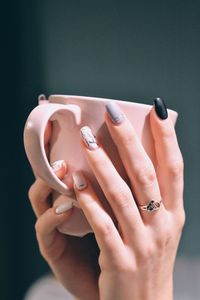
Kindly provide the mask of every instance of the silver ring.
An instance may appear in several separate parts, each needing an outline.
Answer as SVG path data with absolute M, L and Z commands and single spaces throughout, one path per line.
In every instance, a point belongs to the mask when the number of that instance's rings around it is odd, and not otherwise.
M 153 201 L 155 200 L 151 200 L 145 205 L 140 205 L 139 207 L 140 209 L 145 211 L 152 212 L 158 210 L 160 208 L 162 201 L 161 199 L 159 202 Z

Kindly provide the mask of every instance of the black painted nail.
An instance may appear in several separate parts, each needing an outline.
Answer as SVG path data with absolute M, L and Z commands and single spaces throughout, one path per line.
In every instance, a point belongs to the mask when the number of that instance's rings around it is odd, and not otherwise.
M 163 99 L 159 98 L 157 98 L 154 100 L 155 110 L 157 115 L 160 119 L 164 120 L 168 118 L 168 114 L 167 110 L 166 105 Z

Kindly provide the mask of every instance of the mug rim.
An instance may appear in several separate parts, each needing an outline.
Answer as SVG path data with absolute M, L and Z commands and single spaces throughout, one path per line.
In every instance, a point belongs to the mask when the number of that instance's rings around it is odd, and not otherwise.
M 128 106 L 129 105 L 133 105 L 142 107 L 147 108 L 149 109 L 153 104 L 152 105 L 143 103 L 139 103 L 134 101 L 130 101 L 117 99 L 109 98 L 98 97 L 77 95 L 73 95 L 57 94 L 51 94 L 48 98 L 49 101 L 52 102 L 52 99 L 56 98 L 73 99 L 82 99 L 90 101 L 96 101 L 96 100 L 104 102 L 107 101 L 116 101 L 120 103 L 122 103 Z M 168 108 L 166 109 L 169 111 L 177 117 L 178 116 L 178 112 L 172 109 Z

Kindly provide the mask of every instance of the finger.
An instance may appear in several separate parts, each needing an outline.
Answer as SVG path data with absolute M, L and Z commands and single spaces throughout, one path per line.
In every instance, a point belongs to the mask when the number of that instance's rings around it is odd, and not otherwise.
M 60 226 L 66 222 L 69 218 L 72 212 L 72 209 L 62 210 L 62 213 L 58 213 L 55 211 L 58 211 L 58 207 L 54 207 L 56 208 L 50 208 L 45 211 L 38 219 L 35 225 L 37 239 L 39 244 L 40 251 L 44 258 L 45 258 L 49 261 L 51 261 L 59 258 L 64 250 L 66 245 L 66 236 L 57 231 L 57 227 Z
M 119 259 L 119 255 L 124 250 L 124 246 L 121 238 L 109 214 L 105 211 L 92 186 L 88 179 L 84 176 L 83 172 L 77 171 L 72 173 L 74 184 L 74 189 L 76 196 L 77 200 L 94 232 L 96 239 L 100 249 L 106 253 L 111 256 Z
M 86 127 L 81 128 L 81 134 L 83 141 L 81 141 L 81 145 L 86 156 L 88 162 L 110 205 L 119 223 L 121 228 L 124 235 L 130 236 L 136 228 L 142 225 L 142 221 L 137 207 L 130 189 L 126 183 L 119 174 L 108 156 L 105 152 L 102 146 L 96 144 L 96 140 L 91 131 L 90 127 L 84 126 Z
M 117 147 L 119 154 L 127 173 L 130 180 L 131 187 L 135 197 L 136 203 L 140 206 L 146 205 L 149 201 L 153 200 L 159 202 L 161 199 L 160 191 L 155 169 L 153 164 L 146 152 L 133 126 L 117 104 L 113 102 L 109 102 L 106 106 L 107 111 L 105 114 L 105 120 L 106 124 L 114 142 Z M 141 215 L 145 223 L 154 222 L 152 223 L 158 222 L 159 223 L 162 216 L 162 212 L 164 209 L 163 204 L 159 210 L 159 212 L 154 210 L 153 215 L 146 211 L 140 210 Z
M 174 126 L 170 117 L 167 117 L 167 112 L 163 100 L 160 99 L 155 101 L 155 105 L 160 106 L 161 105 L 166 112 L 165 115 L 165 119 L 161 119 L 157 114 L 155 108 L 156 106 L 151 110 L 150 116 L 150 120 L 152 132 L 154 138 L 156 154 L 157 158 L 157 171 L 161 192 L 165 202 L 166 208 L 174 208 L 179 207 L 183 205 L 182 198 L 183 200 L 183 160 L 181 152 L 178 143 L 176 135 Z
M 51 205 L 51 204 L 48 200 L 48 198 L 52 191 L 51 187 L 48 186 L 48 184 L 38 177 L 32 185 L 29 190 L 28 195 L 34 212 L 36 216 L 37 217 L 38 217 L 46 211 Z M 52 163 L 52 167 L 55 173 L 58 177 L 58 178 L 62 179 L 66 173 L 67 167 L 66 162 L 62 160 Z

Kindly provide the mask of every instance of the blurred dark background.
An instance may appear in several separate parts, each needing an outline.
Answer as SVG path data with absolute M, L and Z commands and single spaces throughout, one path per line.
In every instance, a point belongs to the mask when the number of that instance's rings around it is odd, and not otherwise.
M 0 283 L 1 291 L 0 300 L 22 300 L 25 291 L 34 280 L 49 270 L 39 253 L 34 228 L 35 219 L 27 197 L 27 191 L 34 178 L 24 152 L 23 143 L 23 128 L 28 114 L 37 104 L 37 97 L 39 93 L 52 94 L 75 94 L 119 99 L 151 104 L 154 97 L 164 97 L 168 107 L 180 112 L 176 128 L 180 144 L 185 160 L 185 205 L 187 220 L 179 250 L 179 256 L 191 258 L 200 257 L 200 246 L 199 231 L 200 221 L 199 180 L 200 166 L 199 162 L 200 146 L 199 119 L 200 107 L 199 103 L 200 69 L 200 1 L 147 1 L 72 1 L 65 0 L 55 1 L 48 0 L 34 1 L 17 0 L 5 2 L 1 9 L 1 66 L 2 81 L 1 96 L 1 157 L 1 203 L 0 232 L 1 236 L 0 259 Z

